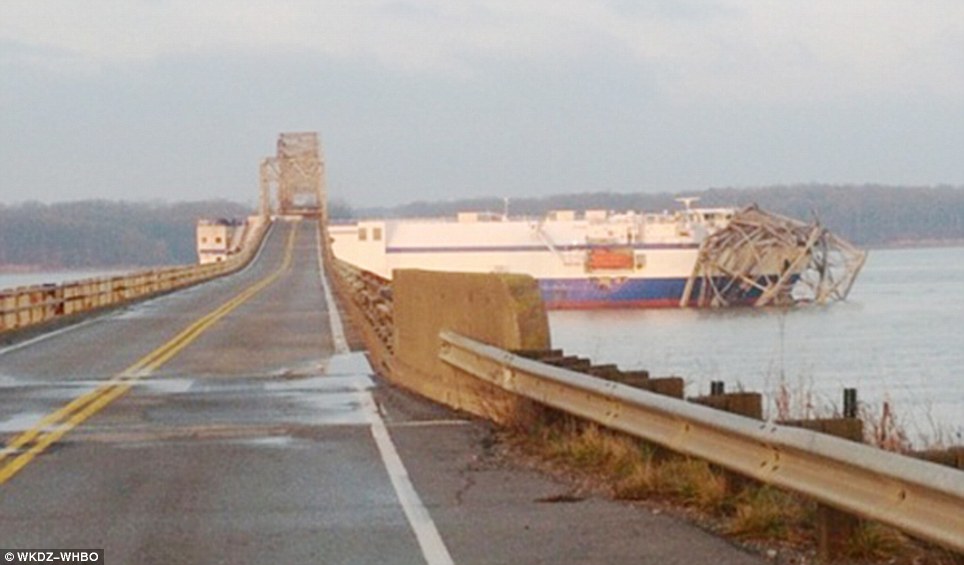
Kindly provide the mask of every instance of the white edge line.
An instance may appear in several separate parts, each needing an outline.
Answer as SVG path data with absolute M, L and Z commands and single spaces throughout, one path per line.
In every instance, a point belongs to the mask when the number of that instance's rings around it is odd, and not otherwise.
M 123 313 L 121 309 L 106 315 L 97 315 L 96 310 L 91 312 L 93 318 L 74 323 L 50 332 L 44 333 L 35 337 L 0 349 L 0 357 L 54 337 L 77 330 L 90 325 L 108 320 Z M 241 270 L 226 276 L 238 275 L 247 272 L 259 259 L 265 247 L 266 242 L 271 232 L 274 228 L 274 223 L 271 221 L 254 258 Z M 149 298 L 130 306 L 140 306 L 166 297 L 170 294 Z M 224 277 L 217 277 L 194 286 L 201 286 Z M 175 293 L 186 289 L 177 289 Z
M 454 565 L 452 558 L 439 533 L 436 526 L 413 486 L 407 471 L 392 441 L 386 425 L 374 405 L 374 400 L 369 392 L 367 395 L 371 403 L 371 431 L 396 494 L 428 565 Z
M 332 337 L 336 354 L 346 354 L 350 352 L 344 332 L 344 327 L 325 274 L 324 260 L 322 252 L 321 229 L 320 220 L 316 232 L 319 275 L 329 313 L 329 317 Z
M 62 328 L 42 334 L 24 341 L 16 343 L 0 349 L 0 357 L 4 355 L 60 335 L 76 330 L 103 320 L 110 316 L 103 316 L 86 320 L 72 324 Z
M 429 565 L 455 565 L 439 533 L 436 526 L 417 493 L 393 442 L 384 421 L 380 415 L 370 392 L 366 392 L 364 397 L 369 409 L 371 432 L 398 499 L 405 515 L 415 535 L 423 555 Z M 342 321 L 325 276 L 321 244 L 320 222 L 317 230 L 319 273 L 328 309 L 336 355 L 350 353 L 345 338 Z
M 413 421 L 386 423 L 386 426 L 390 428 L 412 428 L 435 427 L 458 426 L 472 425 L 472 422 L 465 420 L 450 420 L 433 420 Z

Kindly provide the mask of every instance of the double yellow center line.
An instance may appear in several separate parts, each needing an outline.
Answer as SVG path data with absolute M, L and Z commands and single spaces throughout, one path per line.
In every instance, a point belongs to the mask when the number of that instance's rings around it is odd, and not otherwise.
M 187 327 L 170 340 L 93 390 L 78 397 L 58 410 L 46 416 L 34 426 L 12 439 L 0 453 L 0 486 L 8 481 L 38 455 L 69 432 L 128 391 L 138 380 L 147 376 L 170 360 L 214 324 L 274 282 L 290 268 L 298 225 L 293 225 L 287 240 L 284 258 L 280 267 L 271 274 L 245 289 L 233 298 Z

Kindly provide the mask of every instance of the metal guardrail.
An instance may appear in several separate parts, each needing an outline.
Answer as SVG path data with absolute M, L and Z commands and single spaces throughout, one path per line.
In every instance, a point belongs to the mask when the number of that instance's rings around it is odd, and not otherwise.
M 515 394 L 688 455 L 698 457 L 754 479 L 807 495 L 829 506 L 901 529 L 906 533 L 964 553 L 964 472 L 892 453 L 820 433 L 763 422 L 663 396 L 526 359 L 451 332 L 442 332 L 439 358 L 458 369 Z
M 258 250 L 269 225 L 265 223 L 251 239 L 253 244 L 222 262 L 147 270 L 128 274 L 70 282 L 58 285 L 43 285 L 0 290 L 0 333 L 25 328 L 68 316 L 117 305 L 186 287 L 236 271 L 248 264 Z

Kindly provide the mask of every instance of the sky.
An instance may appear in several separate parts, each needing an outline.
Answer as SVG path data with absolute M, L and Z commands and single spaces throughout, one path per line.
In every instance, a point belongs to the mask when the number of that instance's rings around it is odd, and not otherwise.
M 0 204 L 88 199 L 257 201 L 259 159 L 272 154 L 279 132 L 318 131 L 323 141 L 330 195 L 355 206 L 389 206 L 413 201 L 485 196 L 530 197 L 573 192 L 685 192 L 709 188 L 805 183 L 964 184 L 964 3 L 959 0 L 512 0 L 340 1 L 312 0 L 0 0 Z

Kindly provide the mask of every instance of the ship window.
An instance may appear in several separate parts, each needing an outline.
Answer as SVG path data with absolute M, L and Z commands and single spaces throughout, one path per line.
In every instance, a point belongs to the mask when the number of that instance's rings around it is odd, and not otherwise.
M 358 240 L 361 241 L 366 241 L 367 239 L 367 229 L 365 228 L 359 228 L 358 233 Z
M 214 242 L 219 244 L 223 242 L 222 238 L 220 237 L 216 237 Z
M 372 237 L 373 241 L 381 241 L 382 237 L 382 230 L 380 227 L 376 227 L 372 229 Z
M 208 239 L 207 237 L 202 237 L 201 239 L 201 243 L 207 243 Z
M 635 254 L 635 268 L 638 270 L 645 268 L 646 264 L 646 258 L 645 254 Z

